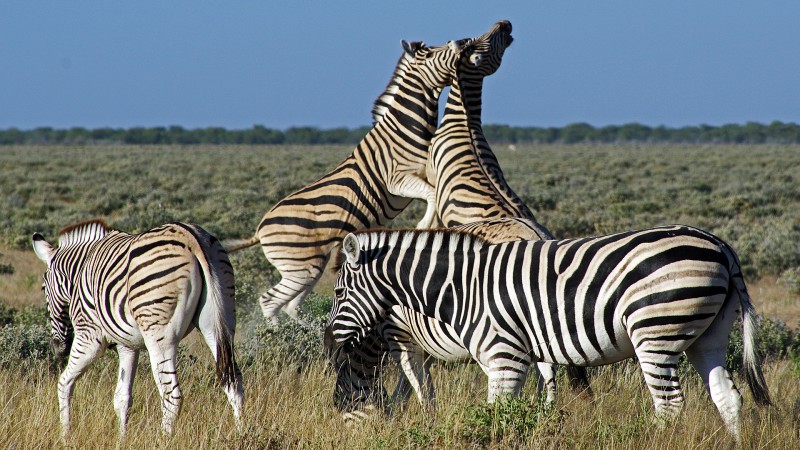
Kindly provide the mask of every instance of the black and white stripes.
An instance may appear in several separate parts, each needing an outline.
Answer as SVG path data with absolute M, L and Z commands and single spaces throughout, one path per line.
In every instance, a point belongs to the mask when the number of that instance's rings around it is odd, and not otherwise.
M 236 363 L 233 348 L 235 317 L 233 269 L 219 241 L 198 226 L 179 223 L 167 224 L 136 236 L 109 228 L 101 221 L 90 221 L 68 227 L 59 233 L 59 247 L 53 247 L 37 232 L 32 239 L 37 256 L 47 264 L 44 282 L 55 352 L 62 357 L 69 355 L 69 360 L 59 379 L 58 392 L 62 432 L 68 434 L 70 422 L 70 401 L 74 384 L 95 358 L 111 345 L 116 345 L 120 361 L 118 382 L 114 397 L 120 432 L 125 432 L 133 382 L 140 349 L 147 348 L 162 404 L 162 429 L 169 434 L 181 408 L 182 398 L 175 367 L 178 342 L 195 327 L 199 329 L 216 360 L 217 375 L 238 420 L 241 414 L 243 395 L 242 378 Z
M 348 235 L 342 245 L 346 258 L 337 281 L 330 324 L 333 341 L 344 343 L 360 339 L 384 318 L 390 309 L 398 305 L 444 322 L 455 329 L 467 350 L 489 376 L 489 401 L 505 393 L 518 394 L 530 363 L 537 361 L 586 366 L 608 364 L 637 355 L 659 416 L 672 415 L 682 409 L 683 397 L 677 374 L 677 363 L 684 353 L 701 375 L 728 428 L 738 437 L 741 399 L 724 364 L 729 332 L 739 313 L 744 319 L 745 362 L 750 386 L 758 403 L 769 403 L 754 344 L 754 314 L 736 256 L 727 244 L 706 232 L 686 226 L 668 226 L 598 237 L 555 241 L 521 241 L 492 245 L 470 235 L 454 232 L 367 232 Z

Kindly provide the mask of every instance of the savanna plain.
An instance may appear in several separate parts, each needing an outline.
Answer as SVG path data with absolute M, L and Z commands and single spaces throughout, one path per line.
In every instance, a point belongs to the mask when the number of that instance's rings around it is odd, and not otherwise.
M 38 230 L 54 243 L 58 230 L 71 223 L 101 216 L 113 227 L 135 233 L 169 221 L 195 222 L 222 239 L 251 236 L 263 214 L 279 199 L 325 174 L 349 154 L 349 146 L 95 146 L 0 147 L 0 448 L 492 448 L 730 448 L 734 445 L 696 373 L 688 365 L 681 370 L 687 405 L 682 415 L 664 429 L 652 424 L 653 406 L 637 364 L 623 363 L 591 370 L 592 399 L 571 391 L 564 375 L 560 374 L 557 405 L 549 409 L 537 401 L 535 382 L 529 381 L 521 399 L 485 406 L 486 380 L 476 365 L 434 365 L 433 374 L 439 402 L 435 412 L 425 412 L 413 402 L 390 417 L 377 417 L 351 428 L 345 427 L 332 402 L 334 377 L 321 353 L 321 332 L 331 301 L 332 273 L 328 273 L 303 307 L 306 326 L 285 320 L 278 327 L 266 327 L 256 304 L 258 295 L 279 277 L 256 247 L 232 254 L 237 290 L 237 356 L 244 375 L 246 406 L 243 429 L 237 430 L 222 390 L 216 384 L 211 355 L 195 332 L 182 343 L 177 367 L 185 402 L 173 436 L 160 434 L 160 408 L 147 357 L 141 356 L 126 438 L 118 439 L 112 403 L 118 357 L 110 350 L 75 384 L 72 433 L 65 441 L 60 438 L 56 389 L 59 366 L 48 354 L 48 331 L 40 280 L 45 268 L 30 250 L 29 237 Z M 711 231 L 731 244 L 739 254 L 756 308 L 761 316 L 761 352 L 774 406 L 758 408 L 737 371 L 734 377 L 744 397 L 742 445 L 746 448 L 800 448 L 800 257 L 800 146 L 519 145 L 494 147 L 509 184 L 535 212 L 538 219 L 558 237 L 588 236 L 672 223 L 690 224 Z M 412 226 L 424 211 L 416 201 L 391 226 Z M 736 324 L 728 354 L 732 368 L 741 363 L 740 326 Z M 387 360 L 387 387 L 391 390 L 400 372 Z

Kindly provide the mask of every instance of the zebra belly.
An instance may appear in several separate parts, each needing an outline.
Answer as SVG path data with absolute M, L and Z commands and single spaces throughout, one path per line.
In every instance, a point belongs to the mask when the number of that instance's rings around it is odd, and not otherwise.
M 446 324 L 433 318 L 419 314 L 409 309 L 400 306 L 396 306 L 391 309 L 387 319 L 387 326 L 384 330 L 384 336 L 399 340 L 411 341 L 416 344 L 427 353 L 437 359 L 449 362 L 463 362 L 471 359 L 471 355 L 462 343 L 454 329 Z
M 615 363 L 635 356 L 634 347 L 624 326 L 621 321 L 615 319 L 613 328 L 605 335 L 598 326 L 594 330 L 594 339 L 589 339 L 586 330 L 579 327 L 575 333 L 570 331 L 557 322 L 545 330 L 550 332 L 537 334 L 535 329 L 526 337 L 530 340 L 534 358 L 544 362 L 566 365 L 583 366 L 597 366 Z

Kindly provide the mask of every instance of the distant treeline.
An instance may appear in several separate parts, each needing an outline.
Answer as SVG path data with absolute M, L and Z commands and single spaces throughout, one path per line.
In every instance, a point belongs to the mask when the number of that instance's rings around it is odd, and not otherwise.
M 0 145 L 47 145 L 134 144 L 138 145 L 247 144 L 251 145 L 272 144 L 304 145 L 323 144 L 357 144 L 371 128 L 363 127 L 353 129 L 337 128 L 324 130 L 313 127 L 293 127 L 282 131 L 257 125 L 249 129 L 239 130 L 229 130 L 219 127 L 188 129 L 178 126 L 160 127 L 108 128 L 87 129 L 80 127 L 61 129 L 43 127 L 30 130 L 21 130 L 14 128 L 0 130 Z M 503 125 L 486 125 L 482 128 L 489 143 L 510 144 L 547 143 L 574 144 L 579 143 L 677 143 L 692 144 L 703 143 L 748 144 L 777 143 L 781 144 L 800 143 L 800 125 L 775 121 L 767 125 L 750 121 L 744 125 L 732 124 L 717 126 L 702 125 L 671 128 L 662 126 L 652 127 L 634 123 L 617 126 L 594 127 L 585 123 L 570 124 L 563 127 L 518 127 Z

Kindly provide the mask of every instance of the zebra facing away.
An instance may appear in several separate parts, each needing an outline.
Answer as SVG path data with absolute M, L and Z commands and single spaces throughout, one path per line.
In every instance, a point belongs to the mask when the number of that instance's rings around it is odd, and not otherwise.
M 274 321 L 281 308 L 296 320 L 296 312 L 323 272 L 332 250 L 348 232 L 385 225 L 396 216 L 415 198 L 427 201 L 427 211 L 417 227 L 428 228 L 434 218 L 434 189 L 424 178 L 430 142 L 437 125 L 439 96 L 443 88 L 450 84 L 461 66 L 482 64 L 486 59 L 483 54 L 494 49 L 476 45 L 475 40 L 465 39 L 439 47 L 428 47 L 421 43 L 403 43 L 404 51 L 385 93 L 381 95 L 375 105 L 375 110 L 381 110 L 380 118 L 347 159 L 327 175 L 283 199 L 267 212 L 258 226 L 255 235 L 249 239 L 229 240 L 223 244 L 226 250 L 233 251 L 260 243 L 266 257 L 281 274 L 281 281 L 259 297 L 264 318 Z M 503 25 L 495 25 L 496 34 L 502 32 Z
M 324 347 L 329 361 L 337 376 L 334 391 L 334 402 L 346 423 L 360 420 L 381 407 L 389 414 L 393 412 L 386 404 L 386 394 L 381 377 L 381 365 L 384 353 L 388 352 L 406 376 L 399 379 L 390 402 L 392 406 L 405 403 L 413 390 L 422 406 L 431 407 L 435 406 L 435 394 L 431 380 L 430 369 L 434 359 L 449 362 L 463 362 L 471 360 L 471 356 L 455 330 L 447 324 L 396 304 L 387 313 L 386 318 L 357 345 L 345 348 L 333 341 L 330 327 L 326 327 L 324 334 Z M 501 218 L 459 226 L 451 229 L 472 234 L 491 244 L 525 239 L 535 240 L 543 238 L 540 225 L 536 222 L 518 218 Z M 546 363 L 537 363 L 540 375 L 539 390 L 545 392 L 547 404 L 555 403 L 556 392 L 556 366 Z M 592 395 L 582 367 L 579 371 L 573 369 L 569 374 L 573 389 Z M 343 264 L 341 258 L 336 263 L 337 268 Z
M 215 359 L 217 375 L 239 425 L 243 402 L 243 388 L 241 374 L 235 360 L 233 345 L 235 326 L 234 293 L 234 274 L 226 253 L 217 239 L 194 224 L 170 223 L 136 235 L 110 229 L 99 219 L 68 226 L 59 233 L 59 246 L 53 248 L 40 233 L 33 234 L 32 243 L 37 256 L 47 264 L 43 287 L 47 301 L 54 353 L 59 357 L 70 357 L 57 385 L 62 434 L 68 434 L 70 426 L 70 401 L 75 381 L 82 375 L 94 359 L 110 347 L 115 347 L 119 356 L 118 381 L 114 396 L 114 408 L 118 417 L 120 434 L 125 433 L 132 388 L 140 350 L 147 348 L 152 370 L 161 398 L 163 432 L 170 433 L 180 411 L 182 398 L 175 367 L 178 344 L 194 327 L 198 328 Z
M 741 398 L 724 363 L 731 326 L 740 311 L 743 321 L 745 377 L 758 404 L 767 405 L 770 401 L 756 349 L 756 317 L 743 280 L 738 258 L 730 247 L 720 239 L 697 228 L 675 225 L 582 239 L 538 241 L 520 241 L 491 245 L 473 236 L 451 231 L 360 232 L 348 235 L 342 243 L 345 257 L 334 290 L 334 303 L 330 317 L 331 339 L 340 345 L 359 340 L 382 321 L 390 309 L 399 305 L 450 325 L 488 377 L 488 401 L 505 394 L 518 395 L 529 365 L 535 361 L 584 366 L 604 365 L 637 356 L 660 419 L 677 415 L 685 403 L 676 368 L 683 353 L 702 378 L 728 429 L 739 440 Z

